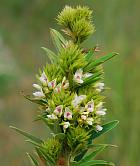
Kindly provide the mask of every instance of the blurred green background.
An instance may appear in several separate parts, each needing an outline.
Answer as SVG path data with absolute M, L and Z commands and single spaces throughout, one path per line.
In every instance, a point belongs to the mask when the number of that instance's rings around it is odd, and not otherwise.
M 140 106 L 140 54 L 139 56 L 140 48 L 140 27 L 139 14 L 140 0 L 105 0 L 101 1 L 89 0 L 0 0 L 0 166 L 30 166 L 25 154 L 26 151 L 32 151 L 32 146 L 24 142 L 24 138 L 9 129 L 8 125 L 13 125 L 31 132 L 37 135 L 45 135 L 49 132 L 40 122 L 33 123 L 33 119 L 37 113 L 37 106 L 27 101 L 20 95 L 19 91 L 24 90 L 26 94 L 30 94 L 32 91 L 32 84 L 35 80 L 35 74 L 42 65 L 44 65 L 47 59 L 40 47 L 46 46 L 54 49 L 51 42 L 49 32 L 50 27 L 59 30 L 60 27 L 57 26 L 55 18 L 59 11 L 66 5 L 87 5 L 94 10 L 94 22 L 96 26 L 96 33 L 84 43 L 86 47 L 93 47 L 97 44 L 101 45 L 103 53 L 107 53 L 113 51 L 119 52 L 121 54 L 113 59 L 105 65 L 105 83 L 112 89 L 107 92 L 107 105 L 108 111 L 107 120 L 119 119 L 120 123 L 119 126 L 111 132 L 100 139 L 100 143 L 106 142 L 118 145 L 118 148 L 107 149 L 100 157 L 110 161 L 114 161 L 117 166 L 140 166 Z

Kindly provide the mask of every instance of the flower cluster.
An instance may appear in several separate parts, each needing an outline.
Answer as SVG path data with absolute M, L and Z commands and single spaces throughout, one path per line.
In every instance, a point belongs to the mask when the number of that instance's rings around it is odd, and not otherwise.
M 74 78 L 73 78 L 76 83 L 81 84 L 83 83 L 85 78 L 91 77 L 93 74 L 91 73 L 87 73 L 83 74 L 83 70 L 82 69 L 78 69 L 75 73 Z
M 44 95 L 50 92 L 51 91 L 55 91 L 53 92 L 58 93 L 62 90 L 60 89 L 67 89 L 69 87 L 69 83 L 67 79 L 66 81 L 66 77 L 63 78 L 62 83 L 60 83 L 57 85 L 56 83 L 57 79 L 55 79 L 51 81 L 50 82 L 44 71 L 43 72 L 39 78 L 40 84 L 42 85 L 37 84 L 33 84 L 33 86 L 36 90 L 37 88 L 37 91 L 33 93 L 34 96 L 38 98 L 43 98 L 46 96 Z
M 103 106 L 103 102 L 99 102 L 97 105 L 92 98 L 90 101 L 87 101 L 87 96 L 85 95 L 80 95 L 78 96 L 76 92 L 75 95 L 71 102 L 70 106 L 65 106 L 61 103 L 54 108 L 50 108 L 49 104 L 46 110 L 47 114 L 47 119 L 52 122 L 54 122 L 59 119 L 59 125 L 62 126 L 64 131 L 71 126 L 74 126 L 74 124 L 78 124 L 80 126 L 86 126 L 84 127 L 94 126 L 97 131 L 101 131 L 103 128 L 99 125 L 100 119 L 100 117 L 105 115 L 106 114 L 106 110 Z M 64 76 L 61 83 L 57 84 L 57 79 L 50 81 L 44 71 L 43 72 L 39 78 L 40 84 L 33 84 L 33 87 L 37 89 L 38 90 L 32 94 L 37 98 L 46 98 L 45 94 L 50 92 L 51 90 L 52 92 L 53 93 L 60 93 L 63 88 L 65 90 L 69 88 L 69 81 Z M 74 75 L 73 78 L 75 79 L 72 81 L 79 83 L 79 84 L 84 82 L 84 78 L 87 78 L 93 75 L 92 73 L 87 73 L 83 74 L 83 70 L 82 69 L 78 69 Z M 102 91 L 104 87 L 104 83 L 96 83 L 95 87 L 98 92 Z

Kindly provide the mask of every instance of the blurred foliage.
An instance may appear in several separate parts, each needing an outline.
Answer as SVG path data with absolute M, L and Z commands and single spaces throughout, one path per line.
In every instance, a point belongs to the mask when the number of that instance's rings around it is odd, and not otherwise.
M 139 141 L 140 137 L 140 123 L 139 119 L 140 115 L 140 104 L 139 100 L 140 96 L 139 90 L 140 80 L 139 76 L 140 64 L 140 58 L 139 54 L 140 50 L 139 44 L 140 40 L 140 33 L 139 11 L 140 1 L 126 0 L 106 0 L 102 1 L 84 0 L 53 0 L 0 0 L 0 163 L 4 166 L 28 166 L 30 165 L 24 154 L 32 149 L 32 147 L 24 143 L 22 136 L 18 136 L 10 130 L 8 126 L 12 124 L 31 131 L 37 135 L 41 134 L 43 136 L 49 133 L 48 129 L 42 127 L 42 125 L 36 125 L 33 129 L 33 125 L 30 121 L 36 113 L 37 107 L 27 102 L 20 94 L 20 90 L 24 90 L 27 94 L 31 92 L 31 85 L 35 79 L 35 74 L 40 66 L 48 59 L 44 56 L 40 47 L 48 45 L 52 48 L 52 44 L 50 43 L 49 28 L 50 27 L 57 29 L 55 19 L 58 12 L 67 4 L 72 6 L 79 4 L 88 5 L 94 12 L 94 20 L 96 28 L 95 34 L 85 44 L 89 47 L 93 47 L 97 44 L 101 45 L 103 51 L 101 55 L 111 51 L 115 51 L 121 54 L 105 65 L 106 75 L 106 83 L 112 90 L 108 91 L 107 106 L 109 111 L 108 118 L 119 119 L 120 123 L 119 127 L 112 132 L 112 135 L 107 135 L 101 140 L 120 146 L 116 149 L 113 149 L 107 153 L 103 154 L 108 160 L 116 161 L 116 165 L 121 166 L 136 166 L 140 165 L 140 160 L 139 156 L 140 152 L 140 145 Z

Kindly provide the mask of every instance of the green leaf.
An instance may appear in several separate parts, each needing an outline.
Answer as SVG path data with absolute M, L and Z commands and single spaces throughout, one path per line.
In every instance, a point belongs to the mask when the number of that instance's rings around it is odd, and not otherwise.
M 54 29 L 51 29 L 50 31 L 52 38 L 54 44 L 59 52 L 61 51 L 66 44 L 67 42 L 64 38 L 59 32 Z
M 90 160 L 92 161 L 88 161 L 84 163 L 79 164 L 78 162 L 76 165 L 77 166 L 88 166 L 99 165 L 103 165 L 114 166 L 114 164 L 113 163 L 102 160 Z
M 103 134 L 108 132 L 114 128 L 115 127 L 116 127 L 119 122 L 120 121 L 115 120 L 113 121 L 112 121 L 102 126 L 103 128 L 103 130 L 99 132 L 93 131 L 92 129 L 91 134 L 91 135 L 89 139 L 89 146 L 92 145 L 93 138 L 94 140 L 97 136 L 98 137 Z M 81 160 L 87 151 L 87 150 L 84 151 L 80 153 L 82 154 L 80 154 L 75 157 L 75 161 L 77 161 Z
M 55 138 L 60 140 L 64 140 L 65 138 L 65 134 L 63 133 L 57 133 L 59 134 L 55 134 Z
M 32 166 L 39 166 L 39 163 L 38 162 L 31 154 L 27 153 L 27 155 L 31 162 Z
M 84 156 L 88 150 L 89 149 L 86 149 L 83 151 L 74 158 L 74 161 L 80 161 Z
M 44 159 L 44 162 L 47 164 L 45 165 L 54 166 L 55 162 L 53 158 L 50 156 L 48 155 L 50 154 L 46 154 L 43 149 L 39 148 L 36 148 L 36 150 L 40 158 Z
M 34 103 L 44 106 L 46 106 L 47 102 L 45 99 L 41 99 L 33 98 L 28 95 L 23 95 L 26 99 Z
M 84 86 L 89 85 L 99 80 L 100 79 L 102 78 L 100 77 L 102 74 L 103 73 L 99 72 L 95 74 L 94 75 L 87 78 L 86 78 L 81 86 Z
M 28 138 L 32 140 L 37 143 L 42 143 L 44 142 L 40 139 L 28 133 L 13 126 L 10 126 L 10 128 L 14 129 L 14 130 Z
M 89 144 L 91 144 L 93 139 L 94 139 L 105 133 L 109 132 L 111 130 L 115 127 L 116 127 L 119 122 L 118 120 L 113 120 L 115 121 L 112 121 L 102 126 L 103 128 L 103 130 L 101 131 L 97 131 L 99 132 L 93 131 L 91 132 L 91 136 L 89 140 Z
M 98 148 L 102 146 L 110 147 L 114 147 L 117 148 L 118 146 L 110 144 L 92 144 L 88 145 L 89 150 L 91 148 Z
M 44 164 L 46 166 L 51 166 L 51 162 L 50 164 L 49 160 L 47 160 L 46 156 L 43 154 L 39 148 L 35 148 L 37 153 L 41 160 Z
M 38 119 L 42 120 L 53 132 L 53 133 L 57 134 L 61 132 L 61 129 L 58 121 L 57 119 L 54 123 L 50 123 L 50 120 L 49 120 L 42 116 L 38 116 Z
M 89 154 L 85 155 L 85 157 L 78 163 L 82 163 L 87 162 L 92 159 L 96 157 L 97 154 L 105 149 L 107 147 L 104 145 L 99 146 L 101 147 L 96 148 L 96 150 L 95 150 Z
M 112 58 L 117 55 L 119 54 L 117 53 L 112 53 L 108 54 L 104 56 L 100 57 L 87 65 L 84 69 L 84 71 L 89 71 L 93 69 L 97 66 Z
M 85 55 L 85 59 L 88 61 L 89 61 L 93 58 L 94 54 L 94 52 L 95 51 L 91 50 Z
M 44 47 L 41 47 L 47 54 L 51 62 L 52 63 L 57 62 L 58 56 L 53 52 L 49 49 Z
M 25 141 L 30 143 L 36 146 L 37 147 L 41 147 L 41 144 L 35 142 L 29 139 L 30 140 L 25 140 Z

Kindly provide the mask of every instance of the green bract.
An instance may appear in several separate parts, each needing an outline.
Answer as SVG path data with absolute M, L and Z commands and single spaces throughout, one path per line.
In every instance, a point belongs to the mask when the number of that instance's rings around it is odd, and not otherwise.
M 41 120 L 50 128 L 52 137 L 46 140 L 38 138 L 26 132 L 12 126 L 12 128 L 29 139 L 27 141 L 35 146 L 36 153 L 36 157 L 28 153 L 28 156 L 31 161 L 32 165 L 37 166 L 44 164 L 44 166 L 90 166 L 99 164 L 108 165 L 113 165 L 112 163 L 102 160 L 94 160 L 97 154 L 110 145 L 95 145 L 93 142 L 94 139 L 114 128 L 119 123 L 116 120 L 103 125 L 103 119 L 107 112 L 106 108 L 104 106 L 104 97 L 101 92 L 105 90 L 105 86 L 103 80 L 103 69 L 102 64 L 116 55 L 116 53 L 111 53 L 107 55 L 98 57 L 96 56 L 99 49 L 95 47 L 89 50 L 83 49 L 80 45 L 87 37 L 95 31 L 95 28 L 92 22 L 92 11 L 85 7 L 80 7 L 72 8 L 67 5 L 57 17 L 58 24 L 63 25 L 63 31 L 71 38 L 66 39 L 57 31 L 51 28 L 51 33 L 52 39 L 58 53 L 56 53 L 49 49 L 44 47 L 42 48 L 45 52 L 49 59 L 49 61 L 39 74 L 37 76 L 37 83 L 33 84 L 35 91 L 33 92 L 33 96 L 24 96 L 29 100 L 39 105 L 41 112 L 37 117 L 36 120 Z

